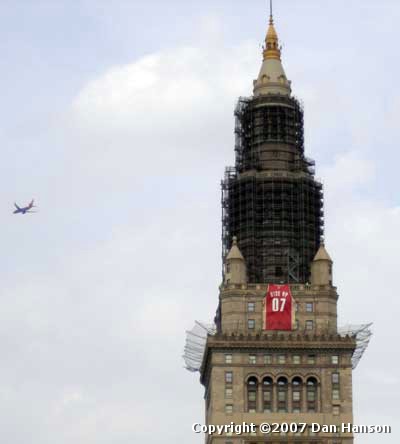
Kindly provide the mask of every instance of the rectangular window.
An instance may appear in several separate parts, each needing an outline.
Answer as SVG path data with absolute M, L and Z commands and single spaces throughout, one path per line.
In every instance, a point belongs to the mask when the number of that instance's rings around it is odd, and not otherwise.
M 255 312 L 255 303 L 253 302 L 249 302 L 247 306 L 247 311 L 250 312 Z
M 248 394 L 248 401 L 253 402 L 257 401 L 256 400 L 256 394 L 258 394 L 254 391 L 249 391 Z
M 333 406 L 332 409 L 332 414 L 336 416 L 340 415 L 340 406 Z
M 306 303 L 306 311 L 307 313 L 311 313 L 314 312 L 314 304 L 312 303 Z
M 312 365 L 316 363 L 316 356 L 314 355 L 308 355 L 307 359 L 307 363 Z
M 299 320 L 295 320 L 294 330 L 299 330 Z
M 339 356 L 337 355 L 333 355 L 331 358 L 331 363 L 335 365 L 338 365 L 339 363 Z
M 314 328 L 314 322 L 311 320 L 307 320 L 306 323 L 306 330 L 313 330 Z
M 271 401 L 271 395 L 272 395 L 271 391 L 264 391 L 263 394 L 263 400 L 266 401 Z
M 255 320 L 251 319 L 249 319 L 248 322 L 248 329 L 254 329 L 255 327 Z
M 299 355 L 293 355 L 292 360 L 294 365 L 295 364 L 300 364 L 301 362 L 301 356 Z
M 225 407 L 225 412 L 228 414 L 232 414 L 233 412 L 233 405 L 231 404 L 227 404 Z
M 264 355 L 264 364 L 272 364 L 272 355 L 268 354 Z
M 231 384 L 233 381 L 233 373 L 231 372 L 225 372 L 225 381 L 226 383 Z
M 227 364 L 231 364 L 232 362 L 232 354 L 226 354 L 225 357 L 225 363 Z
M 225 398 L 229 399 L 232 398 L 233 391 L 232 388 L 226 388 L 225 391 Z
M 340 394 L 338 389 L 333 389 L 332 392 L 332 399 L 335 400 L 339 400 L 340 398 Z
M 284 355 L 278 355 L 278 363 L 281 364 L 285 364 L 286 362 L 286 356 Z
M 315 393 L 314 391 L 308 391 L 307 394 L 307 400 L 310 401 L 315 401 L 316 398 Z
M 257 360 L 257 356 L 255 355 L 249 355 L 249 364 L 256 364 Z
M 286 401 L 286 391 L 279 391 L 278 394 L 278 401 Z
M 293 401 L 300 401 L 301 397 L 300 395 L 301 395 L 299 391 L 293 391 Z
M 300 413 L 300 408 L 293 408 L 292 411 L 294 413 Z M 298 432 L 293 435 L 298 436 L 300 435 L 301 437 L 301 433 L 299 432 Z
M 340 378 L 340 377 L 339 373 L 332 373 L 332 384 L 339 384 Z

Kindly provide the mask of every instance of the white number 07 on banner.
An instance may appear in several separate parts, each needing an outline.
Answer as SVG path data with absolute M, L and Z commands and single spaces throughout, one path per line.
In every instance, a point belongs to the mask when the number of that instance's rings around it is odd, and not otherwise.
M 272 301 L 272 311 L 275 312 L 283 312 L 286 302 L 286 298 L 273 298 Z

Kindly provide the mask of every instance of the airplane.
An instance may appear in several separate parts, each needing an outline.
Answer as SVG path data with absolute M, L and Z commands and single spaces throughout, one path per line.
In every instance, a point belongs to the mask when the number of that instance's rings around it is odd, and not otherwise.
M 31 209 L 35 207 L 33 198 L 32 200 L 27 207 L 19 207 L 15 202 L 14 204 L 16 208 L 16 210 L 12 213 L 15 214 L 23 214 L 30 213 L 34 213 L 37 211 L 31 211 Z

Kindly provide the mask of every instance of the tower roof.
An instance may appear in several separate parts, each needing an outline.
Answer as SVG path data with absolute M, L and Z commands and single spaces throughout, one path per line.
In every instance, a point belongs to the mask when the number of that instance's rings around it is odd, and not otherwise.
M 226 258 L 226 260 L 239 259 L 244 261 L 244 258 L 240 250 L 237 245 L 237 238 L 236 235 L 233 239 L 232 246 Z
M 254 81 L 254 95 L 257 96 L 269 94 L 281 94 L 287 96 L 289 96 L 291 92 L 290 82 L 287 78 L 281 61 L 281 48 L 279 44 L 279 39 L 274 24 L 271 4 L 271 11 L 268 28 L 265 40 L 265 45 L 263 51 L 263 62 L 259 74 L 258 79 Z
M 316 255 L 313 260 L 313 261 L 326 260 L 332 262 L 332 260 L 327 251 L 325 248 L 324 244 L 321 244 L 319 250 L 318 250 Z

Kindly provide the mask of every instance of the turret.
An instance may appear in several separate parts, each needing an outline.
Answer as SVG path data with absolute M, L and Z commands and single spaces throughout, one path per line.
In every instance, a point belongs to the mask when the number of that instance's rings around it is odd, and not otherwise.
M 237 244 L 237 238 L 233 236 L 232 246 L 226 258 L 225 265 L 224 284 L 247 284 L 247 273 L 245 261 L 243 256 Z
M 333 262 L 325 248 L 325 247 L 322 243 L 319 249 L 311 264 L 311 285 L 332 285 L 332 266 Z

